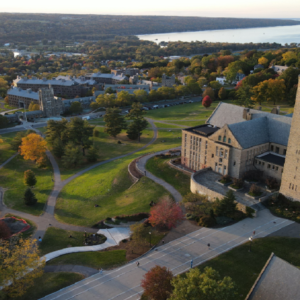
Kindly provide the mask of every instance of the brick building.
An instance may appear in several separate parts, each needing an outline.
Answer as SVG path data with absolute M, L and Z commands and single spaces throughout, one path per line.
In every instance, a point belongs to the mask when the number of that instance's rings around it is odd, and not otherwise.
M 50 86 L 48 85 L 51 85 L 54 91 L 54 95 L 69 98 L 74 98 L 77 96 L 82 96 L 83 92 L 83 87 L 75 81 L 71 80 L 60 79 L 58 80 L 54 79 L 48 80 L 46 78 L 40 79 L 35 78 L 37 77 L 33 77 L 30 79 L 26 78 L 28 77 L 22 78 L 19 75 L 13 82 L 14 86 L 22 89 L 25 90 L 31 89 L 32 91 L 36 92 L 41 88 L 46 88 Z
M 228 175 L 235 178 L 241 178 L 246 171 L 255 169 L 263 171 L 265 176 L 270 176 L 280 180 L 282 175 L 288 143 L 288 138 L 290 132 L 292 117 L 263 112 L 259 110 L 249 109 L 233 105 L 220 102 L 206 124 L 182 130 L 182 153 L 181 164 L 194 171 L 209 167 L 216 172 L 224 175 Z M 278 108 L 275 112 L 279 112 Z

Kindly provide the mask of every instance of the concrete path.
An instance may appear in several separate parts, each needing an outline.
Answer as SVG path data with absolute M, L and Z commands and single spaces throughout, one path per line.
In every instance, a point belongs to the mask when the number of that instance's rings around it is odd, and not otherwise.
M 6 165 L 8 163 L 14 158 L 18 155 L 18 152 L 16 153 L 4 162 L 0 165 L 0 169 Z
M 16 108 L 16 109 L 7 110 L 2 112 L 0 112 L 1 115 L 5 115 L 3 114 L 7 113 L 15 111 L 20 110 L 20 108 Z
M 151 158 L 155 156 L 166 152 L 170 150 L 179 149 L 181 149 L 181 147 L 177 147 L 175 148 L 161 151 L 144 156 L 139 159 L 137 163 L 137 167 L 143 175 L 146 171 L 146 176 L 155 182 L 159 184 L 165 188 L 165 189 L 171 193 L 176 202 L 181 202 L 182 198 L 181 194 L 171 185 L 163 180 L 153 175 L 153 174 L 146 170 L 146 165 L 147 161 Z
M 99 273 L 99 271 L 93 268 L 77 265 L 46 265 L 44 269 L 45 272 L 70 272 L 79 273 L 85 276 L 86 277 L 88 277 Z
M 248 241 L 254 230 L 256 231 L 255 238 L 259 238 L 264 237 L 294 222 L 275 217 L 266 209 L 259 211 L 257 218 L 250 219 L 250 218 L 245 219 L 240 222 L 221 229 L 216 229 L 202 228 L 187 235 L 157 248 L 157 251 L 153 250 L 139 260 L 140 265 L 138 268 L 135 262 L 131 262 L 120 268 L 100 274 L 94 275 L 57 292 L 47 296 L 41 299 L 48 300 L 66 300 L 70 299 L 85 300 L 116 300 L 139 299 L 142 292 L 140 285 L 143 275 L 156 265 L 165 266 L 171 270 L 175 276 L 190 269 L 191 260 L 193 259 L 193 265 L 196 266 L 229 250 Z M 210 248 L 206 245 L 210 243 Z

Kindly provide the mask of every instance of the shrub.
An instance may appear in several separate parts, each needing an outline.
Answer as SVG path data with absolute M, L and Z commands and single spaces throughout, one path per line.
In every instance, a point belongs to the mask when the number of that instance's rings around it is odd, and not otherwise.
M 253 217 L 253 213 L 255 213 L 255 210 L 250 207 L 247 206 L 246 209 L 246 216 L 252 218 Z
M 276 179 L 272 177 L 267 177 L 269 178 L 266 178 L 265 182 L 268 188 L 272 190 L 275 189 L 279 189 L 280 185 L 280 184 Z
M 207 227 L 211 227 L 215 225 L 216 225 L 216 220 L 210 216 L 208 215 L 206 215 L 201 217 L 198 223 L 199 226 Z
M 254 196 L 258 196 L 262 194 L 261 190 L 256 184 L 252 184 L 249 191 L 249 195 Z
M 206 195 L 196 194 L 189 192 L 191 193 L 186 194 L 183 198 L 183 201 L 184 203 L 189 202 L 193 203 L 194 202 L 200 202 L 207 201 L 207 197 Z
M 236 205 L 237 205 L 235 201 L 236 199 L 232 190 L 229 190 L 226 194 L 226 196 L 221 200 L 217 200 L 215 204 L 216 206 L 215 211 L 218 216 L 227 216 L 227 215 L 236 211 Z
M 228 224 L 233 221 L 231 218 L 224 216 L 220 216 L 215 218 L 216 219 L 216 223 L 219 225 L 223 226 Z
M 11 232 L 9 227 L 8 226 L 5 222 L 0 220 L 0 239 L 7 239 L 11 236 Z
M 149 217 L 149 214 L 147 213 L 136 213 L 138 214 L 126 215 L 115 216 L 114 219 L 122 221 L 133 222 L 141 221 L 142 220 Z
M 93 137 L 99 137 L 100 134 L 96 127 L 93 129 Z
M 37 197 L 36 199 L 35 195 L 29 187 L 28 187 L 25 192 L 24 195 L 24 201 L 26 205 L 31 206 L 36 204 L 37 202 Z
M 24 184 L 31 187 L 35 186 L 37 182 L 34 172 L 32 170 L 28 170 L 24 172 Z
M 233 184 L 231 186 L 236 189 L 239 189 L 243 187 L 243 183 L 244 184 L 242 179 L 240 179 L 234 178 L 233 180 Z
M 245 218 L 245 214 L 241 211 L 239 210 L 237 210 L 235 211 L 228 214 L 227 213 L 227 217 L 228 217 L 234 220 L 235 221 L 239 221 Z
M 122 144 L 122 142 L 120 140 L 116 143 L 121 144 Z
M 220 180 L 221 183 L 225 184 L 231 182 L 231 179 L 229 175 L 223 175 Z

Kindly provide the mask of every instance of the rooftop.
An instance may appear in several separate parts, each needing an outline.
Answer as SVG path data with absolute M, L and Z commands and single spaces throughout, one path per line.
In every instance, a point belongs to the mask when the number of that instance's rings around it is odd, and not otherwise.
M 202 136 L 209 136 L 215 132 L 219 130 L 219 128 L 208 124 L 204 124 L 206 125 L 202 125 L 185 129 L 184 130 L 191 132 L 196 133 Z
M 39 100 L 39 96 L 38 92 L 33 92 L 31 89 L 23 90 L 21 88 L 15 87 L 11 87 L 7 92 L 8 95 L 12 95 L 20 97 L 31 98 L 29 99 Z
M 14 80 L 14 84 L 23 84 L 34 85 L 32 84 L 41 85 L 48 85 L 50 84 L 52 86 L 56 85 L 65 86 L 71 86 L 79 84 L 72 80 L 58 79 L 60 80 L 53 79 L 49 80 L 45 78 L 41 79 L 39 79 L 35 77 L 29 78 L 31 79 L 26 78 L 22 78 L 19 76 Z
M 267 162 L 281 166 L 284 166 L 285 161 L 285 157 L 284 156 L 269 152 L 262 154 L 258 156 L 257 157 L 257 158 L 266 162 Z

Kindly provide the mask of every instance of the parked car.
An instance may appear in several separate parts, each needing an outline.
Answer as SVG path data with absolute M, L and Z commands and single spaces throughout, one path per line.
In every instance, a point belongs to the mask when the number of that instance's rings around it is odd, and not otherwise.
M 152 105 L 154 106 L 151 108 L 156 109 L 160 106 L 156 105 Z
M 191 100 L 189 100 L 189 103 L 193 103 L 193 101 Z
M 148 107 L 142 107 L 143 110 L 149 110 Z

